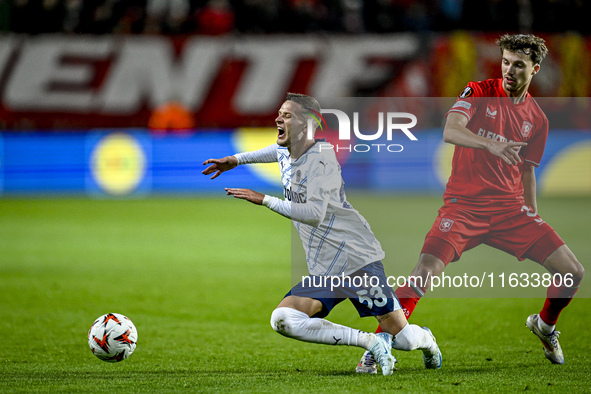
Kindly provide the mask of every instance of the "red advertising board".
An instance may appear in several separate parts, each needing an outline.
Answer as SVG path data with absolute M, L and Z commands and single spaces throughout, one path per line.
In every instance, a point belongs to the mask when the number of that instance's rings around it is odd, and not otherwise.
M 500 77 L 500 56 L 494 41 L 499 35 L 477 35 L 466 33 L 453 33 L 425 38 L 411 34 L 368 36 L 226 36 L 222 37 L 102 36 L 56 35 L 27 36 L 9 35 L 0 36 L 0 126 L 4 129 L 74 129 L 102 127 L 146 127 L 153 111 L 168 100 L 180 101 L 195 119 L 196 128 L 256 127 L 273 125 L 274 114 L 287 91 L 311 94 L 317 97 L 425 97 L 457 95 L 468 81 Z M 590 96 L 590 39 L 574 35 L 545 36 L 550 48 L 550 56 L 543 62 L 541 71 L 534 80 L 531 90 L 535 96 Z

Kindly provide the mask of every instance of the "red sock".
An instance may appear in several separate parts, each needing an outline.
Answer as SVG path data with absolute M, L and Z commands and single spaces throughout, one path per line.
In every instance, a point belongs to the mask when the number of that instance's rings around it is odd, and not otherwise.
M 419 287 L 419 291 L 423 294 L 419 294 L 415 288 L 414 288 L 407 282 L 402 286 L 398 287 L 395 293 L 401 305 L 407 319 L 409 319 L 413 312 L 422 295 L 424 295 L 425 289 Z
M 561 312 L 571 301 L 578 289 L 578 287 L 568 287 L 564 286 L 558 287 L 551 285 L 547 290 L 547 297 L 543 307 L 539 314 L 540 318 L 548 325 L 555 325 Z

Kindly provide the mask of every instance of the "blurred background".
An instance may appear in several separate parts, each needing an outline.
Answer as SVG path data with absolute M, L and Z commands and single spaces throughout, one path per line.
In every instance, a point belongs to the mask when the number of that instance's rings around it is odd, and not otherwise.
M 538 171 L 541 194 L 591 195 L 591 131 L 589 94 L 591 90 L 590 26 L 591 2 L 581 0 L 280 0 L 0 0 L 0 196 L 67 195 L 110 197 L 219 193 L 220 185 L 201 175 L 203 160 L 262 147 L 275 142 L 274 117 L 287 91 L 306 93 L 321 98 L 347 97 L 388 98 L 420 97 L 439 102 L 433 116 L 440 121 L 451 103 L 438 98 L 456 97 L 468 81 L 500 77 L 500 57 L 495 41 L 502 33 L 534 33 L 546 39 L 550 52 L 530 89 L 550 118 L 550 135 L 544 161 Z M 345 153 L 340 155 L 348 188 L 390 193 L 441 194 L 447 179 L 452 148 L 442 145 L 440 125 L 436 121 L 415 130 L 420 141 L 399 154 Z M 251 188 L 280 191 L 275 165 L 240 168 L 227 176 L 227 182 L 247 182 Z M 380 175 L 367 176 L 370 168 Z M 376 111 L 363 115 L 375 119 Z

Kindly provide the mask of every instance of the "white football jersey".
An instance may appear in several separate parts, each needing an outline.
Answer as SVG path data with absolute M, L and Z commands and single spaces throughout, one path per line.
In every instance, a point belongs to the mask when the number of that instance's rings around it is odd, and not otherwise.
M 347 201 L 340 167 L 332 146 L 323 140 L 319 140 L 309 150 L 296 160 L 292 160 L 288 149 L 276 145 L 277 159 L 280 167 L 285 201 L 275 199 L 275 205 L 267 199 L 267 206 L 275 211 L 291 218 L 299 234 L 305 251 L 309 274 L 323 276 L 348 275 L 373 262 L 383 259 L 385 255 L 381 245 L 372 232 L 366 219 Z M 286 204 L 290 209 L 285 212 Z

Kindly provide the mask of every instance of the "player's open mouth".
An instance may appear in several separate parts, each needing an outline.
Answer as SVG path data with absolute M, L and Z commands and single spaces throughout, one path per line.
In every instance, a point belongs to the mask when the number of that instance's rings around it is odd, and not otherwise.
M 285 133 L 284 129 L 283 129 L 279 127 L 277 128 L 278 130 L 278 137 L 282 137 Z
M 509 77 L 505 77 L 505 79 L 507 83 L 512 84 L 516 82 L 515 80 Z

